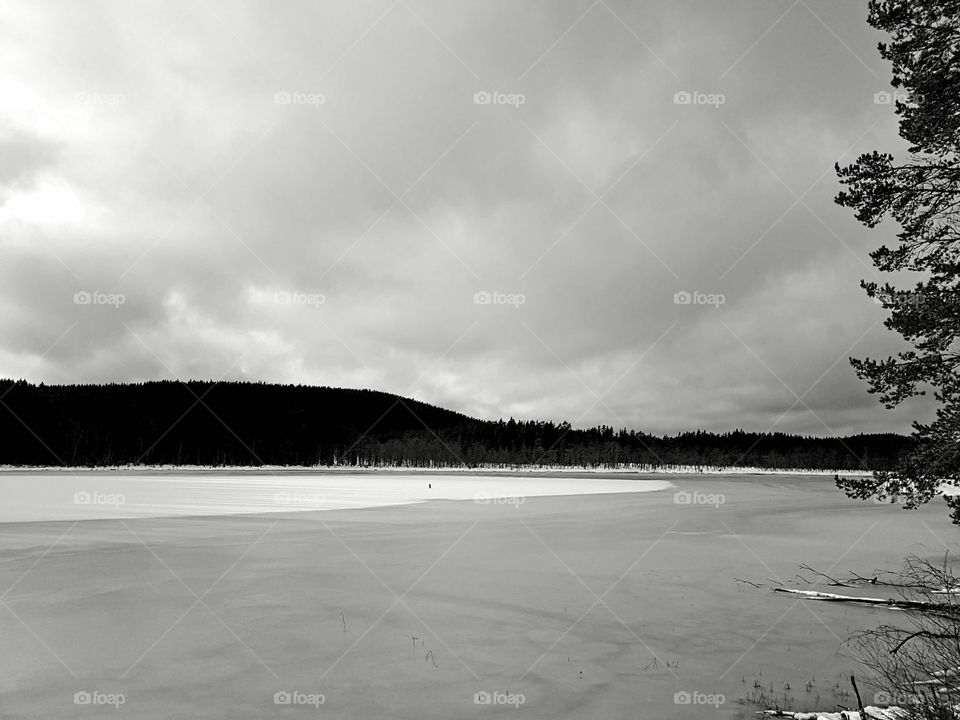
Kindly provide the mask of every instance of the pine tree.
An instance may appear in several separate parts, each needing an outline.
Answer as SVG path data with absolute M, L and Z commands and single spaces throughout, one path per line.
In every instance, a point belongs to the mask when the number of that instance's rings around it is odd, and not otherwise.
M 900 225 L 897 246 L 876 249 L 870 257 L 881 272 L 915 271 L 925 278 L 906 292 L 887 283 L 862 282 L 865 292 L 890 311 L 885 327 L 901 335 L 912 347 L 892 358 L 851 360 L 855 369 L 888 408 L 932 389 L 937 406 L 936 419 L 928 424 L 914 423 L 915 449 L 892 472 L 879 472 L 869 479 L 843 479 L 839 485 L 853 498 L 899 496 L 910 509 L 935 497 L 943 483 L 957 485 L 960 478 L 960 295 L 960 158 L 960 72 L 960 0 L 870 0 L 868 23 L 890 35 L 891 41 L 879 45 L 880 56 L 891 62 L 900 135 L 909 143 L 908 157 L 898 163 L 891 154 L 875 152 L 860 156 L 854 164 L 836 170 L 846 189 L 837 196 L 836 203 L 855 210 L 857 219 L 872 229 L 888 216 Z M 954 522 L 960 524 L 960 502 L 948 499 Z

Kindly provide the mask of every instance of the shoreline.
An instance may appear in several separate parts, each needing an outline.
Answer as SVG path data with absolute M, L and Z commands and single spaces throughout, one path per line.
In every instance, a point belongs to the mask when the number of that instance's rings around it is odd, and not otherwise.
M 724 476 L 728 475 L 787 476 L 830 476 L 834 475 L 868 477 L 874 471 L 862 470 L 778 469 L 743 466 L 727 467 L 706 467 L 682 465 L 651 467 L 572 467 L 568 466 L 508 467 L 467 467 L 337 466 L 207 466 L 185 465 L 128 465 L 85 467 L 53 466 L 5 466 L 0 466 L 0 474 L 75 475 L 81 474 L 178 475 L 364 475 L 388 474 L 431 475 L 466 474 L 477 476 L 494 476 L 517 477 L 542 476 L 622 477 L 629 475 Z

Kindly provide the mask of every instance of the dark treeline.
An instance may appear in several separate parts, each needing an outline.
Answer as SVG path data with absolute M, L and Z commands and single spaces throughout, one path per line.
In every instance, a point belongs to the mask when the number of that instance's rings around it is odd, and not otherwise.
M 378 391 L 236 382 L 164 381 L 135 384 L 40 386 L 21 381 L 0 380 L 0 465 L 85 466 L 152 464 L 232 466 L 283 465 L 386 465 L 425 466 L 540 465 L 584 466 L 649 465 L 744 466 L 843 470 L 890 468 L 912 445 L 908 438 L 894 434 L 823 438 L 737 431 L 720 434 L 699 431 L 661 437 L 604 426 L 575 430 L 567 423 L 527 421 L 486 421 Z

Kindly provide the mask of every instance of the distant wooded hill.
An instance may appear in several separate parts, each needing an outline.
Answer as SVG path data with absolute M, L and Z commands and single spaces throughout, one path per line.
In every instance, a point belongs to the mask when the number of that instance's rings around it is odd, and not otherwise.
M 699 431 L 661 437 L 604 426 L 575 430 L 567 423 L 528 421 L 487 421 L 379 391 L 237 382 L 165 381 L 127 384 L 50 386 L 0 379 L 0 465 L 97 466 L 129 464 L 222 465 L 386 465 L 429 466 L 534 465 L 575 466 L 657 465 L 744 466 L 817 469 L 888 469 L 912 446 L 909 438 L 893 434 L 822 438 L 737 431 L 719 434 Z

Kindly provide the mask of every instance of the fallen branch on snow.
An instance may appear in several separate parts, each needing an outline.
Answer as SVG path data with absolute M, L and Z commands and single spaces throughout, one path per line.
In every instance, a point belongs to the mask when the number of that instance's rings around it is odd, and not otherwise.
M 808 590 L 803 590 L 781 587 L 774 587 L 773 592 L 797 595 L 807 599 L 830 602 L 841 602 L 863 604 L 894 609 L 907 609 L 927 611 L 939 611 L 956 615 L 959 609 L 954 605 L 894 599 L 857 596 L 852 596 Z

